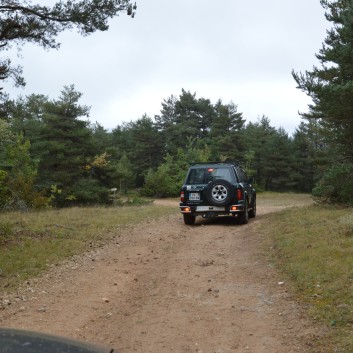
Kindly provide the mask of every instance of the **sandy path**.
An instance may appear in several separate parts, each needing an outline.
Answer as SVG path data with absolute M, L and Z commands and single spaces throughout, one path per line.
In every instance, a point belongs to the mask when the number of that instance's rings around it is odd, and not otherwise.
M 198 221 L 195 227 L 185 226 L 180 215 L 171 216 L 126 229 L 111 242 L 99 250 L 74 259 L 63 266 L 53 268 L 41 278 L 29 282 L 16 294 L 7 298 L 11 303 L 0 314 L 0 326 L 22 328 L 75 338 L 112 347 L 121 352 L 158 353 L 174 352 L 181 353 L 199 352 L 210 353 L 284 353 L 305 352 L 316 334 L 285 284 L 279 284 L 282 280 L 260 251 L 261 237 L 256 231 L 256 225 L 263 221 L 264 214 L 274 210 L 263 206 L 258 208 L 258 217 L 247 225 L 238 225 L 232 220 Z

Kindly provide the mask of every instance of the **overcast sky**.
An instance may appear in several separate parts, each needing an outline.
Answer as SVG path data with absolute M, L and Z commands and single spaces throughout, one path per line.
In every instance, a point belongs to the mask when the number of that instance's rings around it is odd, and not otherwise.
M 319 0 L 220 0 L 216 2 L 209 0 L 137 0 L 137 14 L 133 19 L 123 14 L 111 21 L 109 31 L 82 38 L 75 32 L 66 32 L 60 36 L 61 49 L 46 51 L 38 47 L 27 45 L 23 48 L 22 58 L 12 57 L 12 62 L 22 64 L 27 85 L 25 89 L 14 88 L 7 84 L 5 88 L 13 98 L 20 94 L 25 95 L 33 93 L 44 94 L 54 99 L 58 97 L 64 85 L 74 84 L 77 90 L 83 93 L 81 103 L 91 106 L 90 122 L 98 122 L 106 128 L 111 129 L 122 123 L 138 119 L 145 113 L 151 117 L 160 113 L 161 102 L 172 95 L 179 96 L 182 88 L 196 94 L 197 98 L 209 98 L 214 104 L 220 97 L 224 103 L 234 102 L 247 121 L 255 121 L 263 115 L 267 116 L 274 127 L 282 127 L 291 134 L 300 123 L 299 111 L 306 111 L 309 98 L 297 88 L 291 73 L 292 69 L 299 71 L 311 70 L 317 62 L 315 55 L 321 47 L 329 27 Z

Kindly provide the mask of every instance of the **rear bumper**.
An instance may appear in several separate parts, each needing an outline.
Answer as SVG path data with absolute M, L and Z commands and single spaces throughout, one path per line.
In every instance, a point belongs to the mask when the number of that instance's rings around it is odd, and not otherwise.
M 187 205 L 180 204 L 180 209 L 181 213 L 196 215 L 206 215 L 207 213 L 218 214 L 236 214 L 244 211 L 244 206 L 241 204 L 236 204 L 228 206 L 223 206 L 221 207 L 217 206 L 205 205 L 207 206 Z

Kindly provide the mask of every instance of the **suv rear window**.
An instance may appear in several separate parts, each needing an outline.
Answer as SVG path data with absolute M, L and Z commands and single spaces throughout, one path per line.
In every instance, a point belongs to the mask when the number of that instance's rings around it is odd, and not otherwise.
M 232 182 L 232 180 L 229 168 L 219 167 L 206 167 L 204 168 L 199 168 L 191 169 L 188 176 L 186 183 L 188 185 L 204 184 L 208 184 L 211 181 L 218 179 L 223 179 Z

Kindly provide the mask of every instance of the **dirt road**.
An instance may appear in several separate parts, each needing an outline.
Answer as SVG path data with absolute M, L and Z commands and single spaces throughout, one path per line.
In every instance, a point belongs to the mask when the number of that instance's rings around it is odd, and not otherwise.
M 196 227 L 185 226 L 180 215 L 172 216 L 125 229 L 114 240 L 97 251 L 75 258 L 70 262 L 52 269 L 41 278 L 28 282 L 16 295 L 7 297 L 10 305 L 0 312 L 0 326 L 22 328 L 85 340 L 111 347 L 123 353 L 177 353 L 201 352 L 206 353 L 283 353 L 306 352 L 316 334 L 304 312 L 295 301 L 287 285 L 262 254 L 259 245 L 263 240 L 256 230 L 256 225 L 261 225 L 266 213 L 277 209 L 259 205 L 258 217 L 247 225 L 238 225 L 231 220 L 197 221 Z

